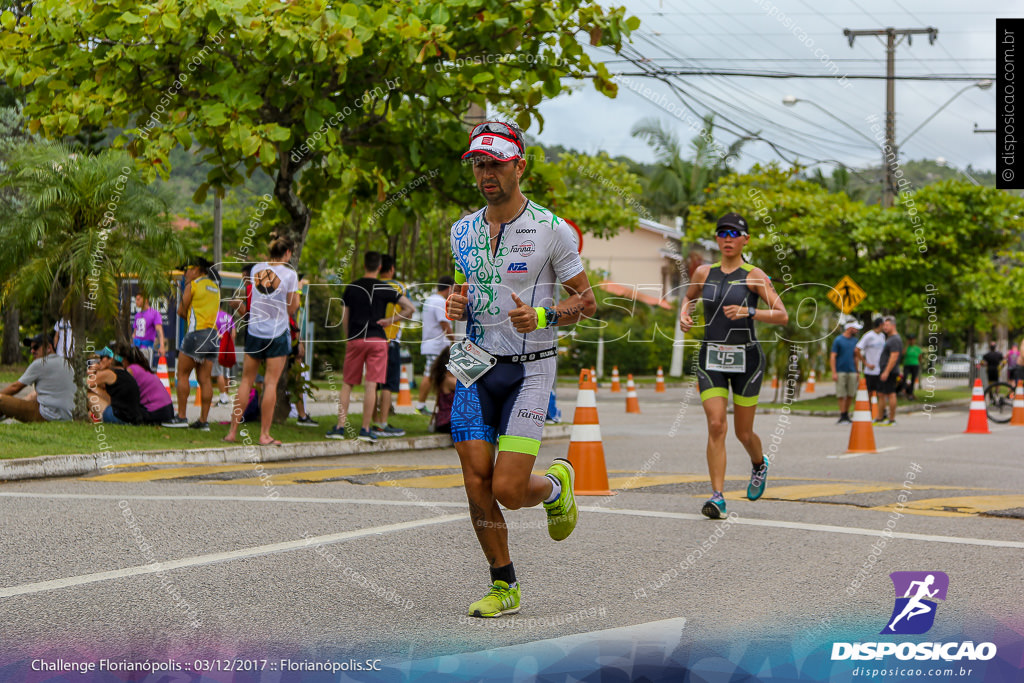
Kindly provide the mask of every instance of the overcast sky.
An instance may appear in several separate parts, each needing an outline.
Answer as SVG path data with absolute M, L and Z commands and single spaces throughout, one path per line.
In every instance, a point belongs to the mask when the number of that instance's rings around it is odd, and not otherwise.
M 902 42 L 896 49 L 896 75 L 962 75 L 995 76 L 995 21 L 998 16 L 1021 15 L 1024 3 L 990 0 L 830 0 L 620 0 L 643 24 L 632 36 L 633 56 L 642 56 L 658 66 L 723 70 L 731 69 L 829 75 L 829 59 L 841 74 L 885 75 L 885 38 L 857 37 L 852 49 L 842 29 L 938 28 L 938 39 L 931 45 L 926 34 Z M 681 97 L 698 113 L 715 112 L 717 122 L 735 131 L 752 130 L 779 146 L 787 159 L 840 161 L 854 169 L 879 164 L 881 159 L 868 116 L 878 116 L 876 124 L 884 130 L 885 80 L 847 80 L 845 85 L 834 77 L 776 79 L 710 75 L 681 77 L 675 81 L 686 94 Z M 536 125 L 528 133 L 545 143 L 559 144 L 589 153 L 602 151 L 653 162 L 653 154 L 641 140 L 629 136 L 631 127 L 642 118 L 657 116 L 687 140 L 696 134 L 688 127 L 695 118 L 668 86 L 653 78 L 631 78 L 634 88 L 648 87 L 674 104 L 675 115 L 621 84 L 616 100 L 599 95 L 590 83 L 540 106 L 546 123 L 542 132 Z M 994 128 L 995 89 L 968 88 L 900 148 L 902 160 L 944 157 L 954 167 L 990 170 L 995 166 L 995 134 L 974 134 L 973 127 Z M 898 144 L 956 93 L 976 81 L 896 81 L 896 139 Z M 738 166 L 744 170 L 754 163 L 782 159 L 766 142 L 748 142 Z M 638 68 L 607 50 L 592 50 L 615 73 L 637 72 Z M 811 101 L 849 125 L 843 125 L 805 101 L 788 108 L 781 103 L 786 94 Z M 720 130 L 715 133 L 726 145 L 737 136 Z M 835 165 L 823 164 L 826 173 Z

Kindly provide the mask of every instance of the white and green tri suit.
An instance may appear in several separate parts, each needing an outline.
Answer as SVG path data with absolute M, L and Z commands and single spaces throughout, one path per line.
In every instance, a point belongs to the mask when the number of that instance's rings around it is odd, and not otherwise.
M 498 359 L 497 364 L 469 387 L 459 381 L 455 392 L 451 423 L 453 441 L 485 440 L 498 445 L 497 449 L 537 455 L 555 370 L 556 329 L 548 327 L 525 334 L 515 331 L 508 314 L 517 307 L 512 297 L 513 292 L 530 307 L 554 306 L 562 283 L 584 271 L 571 227 L 547 209 L 531 201 L 516 217 L 501 226 L 495 252 L 490 249 L 490 236 L 484 208 L 454 223 L 449 236 L 456 269 L 455 281 L 468 283 L 467 339 Z M 541 357 L 531 360 L 531 353 Z

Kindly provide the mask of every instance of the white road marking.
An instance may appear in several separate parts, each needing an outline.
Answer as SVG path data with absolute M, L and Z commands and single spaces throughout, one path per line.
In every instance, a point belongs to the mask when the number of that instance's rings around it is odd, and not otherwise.
M 573 657 L 585 657 L 590 661 L 598 662 L 614 671 L 614 662 L 629 662 L 640 653 L 659 653 L 665 663 L 671 662 L 670 657 L 680 645 L 686 618 L 679 617 L 633 625 L 586 632 L 477 651 L 411 661 L 394 667 L 408 676 L 412 673 L 440 673 L 467 672 L 478 674 L 499 676 L 514 669 L 518 680 L 533 680 L 541 671 L 551 671 L 571 652 Z M 514 615 L 501 617 L 502 622 L 549 623 L 588 611 L 587 606 L 572 611 L 527 618 Z M 587 623 L 582 617 L 577 623 Z
M 734 524 L 836 533 L 877 537 L 881 535 L 879 530 L 853 527 L 845 527 L 778 520 L 767 520 L 745 519 L 734 516 Z M 1018 542 L 986 539 L 894 532 L 892 537 L 910 540 L 996 547 L 1024 549 L 1024 542 Z M 657 511 L 580 507 L 580 511 L 674 519 L 706 521 L 704 515 Z
M 445 507 L 467 509 L 466 502 L 450 502 L 444 501 L 432 502 L 376 499 L 304 497 L 279 497 L 272 499 L 265 496 L 242 496 L 220 495 L 194 496 L 166 495 L 140 495 L 124 494 L 120 495 L 102 494 L 79 494 L 16 492 L 0 492 L 0 498 L 6 497 L 19 498 L 106 500 L 118 501 L 123 500 L 181 501 L 185 500 L 196 501 L 286 502 L 323 504 L 356 504 L 425 507 Z
M 289 551 L 321 544 L 331 544 L 363 537 L 383 534 L 453 521 L 468 519 L 467 513 L 415 520 L 388 525 L 253 547 L 226 552 L 209 554 L 114 570 L 8 587 L 0 589 L 0 598 L 36 593 L 133 576 L 161 572 L 186 567 L 199 566 Z
M 876 453 L 848 453 L 825 456 L 829 459 L 845 459 L 859 457 L 866 455 L 870 455 L 892 451 L 901 448 L 901 446 L 890 446 L 885 448 L 876 449 Z

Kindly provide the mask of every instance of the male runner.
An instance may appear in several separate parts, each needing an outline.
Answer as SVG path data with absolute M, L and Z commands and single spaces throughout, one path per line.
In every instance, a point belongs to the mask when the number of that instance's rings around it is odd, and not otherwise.
M 571 324 L 596 312 L 596 303 L 569 226 L 548 210 L 526 199 L 518 185 L 526 168 L 522 135 L 512 125 L 487 121 L 471 130 L 469 151 L 462 158 L 472 158 L 474 178 L 488 206 L 456 222 L 451 229 L 451 245 L 456 267 L 454 292 L 448 298 L 446 312 L 449 319 L 468 320 L 467 339 L 452 346 L 449 368 L 458 379 L 451 418 L 452 437 L 461 461 L 470 510 L 476 534 L 490 566 L 491 588 L 485 597 L 469 606 L 469 616 L 495 617 L 520 611 L 520 590 L 509 554 L 507 529 L 498 503 L 511 510 L 543 504 L 547 511 L 549 535 L 555 540 L 566 539 L 576 526 L 577 510 L 573 494 L 574 472 L 568 460 L 556 458 L 543 477 L 532 473 L 539 448 L 554 371 L 557 339 L 554 326 Z M 563 284 L 568 297 L 555 306 L 557 283 Z

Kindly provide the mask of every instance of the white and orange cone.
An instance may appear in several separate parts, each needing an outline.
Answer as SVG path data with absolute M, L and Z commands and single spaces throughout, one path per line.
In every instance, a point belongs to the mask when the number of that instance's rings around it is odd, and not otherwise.
M 1024 382 L 1017 380 L 1016 387 L 1013 403 L 1013 410 L 1010 422 L 1010 426 L 1024 426 Z
M 596 370 L 595 368 L 591 367 L 590 372 L 591 378 L 591 382 L 593 386 L 595 392 L 597 392 L 599 387 L 597 379 Z
M 614 495 L 609 486 L 598 416 L 595 394 L 593 388 L 593 377 L 590 370 L 582 369 L 580 379 L 579 390 L 568 452 L 568 458 L 575 471 L 574 495 Z
M 621 388 L 619 372 L 617 366 L 613 366 L 612 374 L 611 379 L 611 386 L 610 391 L 613 393 L 621 393 Z
M 632 374 L 627 374 L 627 381 L 626 413 L 641 413 L 640 409 L 635 385 Z
M 656 393 L 664 393 L 666 390 L 663 369 L 660 365 L 657 370 L 656 379 L 656 385 L 655 389 Z
M 964 433 L 985 434 L 989 434 L 988 421 L 985 405 L 984 392 L 981 379 L 976 378 L 972 391 L 972 397 L 967 428 Z
M 876 392 L 870 392 L 870 409 L 872 420 L 876 420 L 880 419 L 881 414 L 880 414 L 877 396 Z
M 865 378 L 861 377 L 859 382 L 847 453 L 877 453 L 873 434 L 872 418 Z
M 396 406 L 411 407 L 412 403 L 409 380 L 406 368 L 402 365 L 400 373 L 399 391 L 396 401 Z
M 776 389 L 779 387 L 779 383 L 777 375 L 773 374 L 771 382 L 771 387 L 772 389 Z
M 806 388 L 804 392 L 810 394 L 815 393 L 815 385 L 816 379 L 815 370 L 811 369 Z
M 171 387 L 166 359 L 165 355 L 161 355 L 159 359 L 158 366 L 157 375 L 168 392 L 174 398 L 174 392 Z

